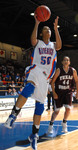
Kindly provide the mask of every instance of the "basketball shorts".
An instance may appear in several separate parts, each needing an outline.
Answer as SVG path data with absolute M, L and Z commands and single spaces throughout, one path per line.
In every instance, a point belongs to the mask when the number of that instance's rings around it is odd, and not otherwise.
M 57 112 L 62 106 L 63 108 L 63 106 L 68 108 L 71 109 L 72 101 L 72 92 L 68 92 L 70 93 L 63 93 L 59 95 L 58 93 L 58 99 L 55 99 L 54 102 L 54 108 Z
M 33 81 L 35 84 L 35 88 L 34 92 L 31 97 L 36 100 L 42 103 L 44 103 L 47 95 L 48 90 L 49 80 L 47 80 L 47 77 L 45 73 L 43 73 L 44 71 L 40 69 L 42 68 L 37 67 L 39 66 L 33 65 L 29 67 L 27 67 L 26 72 L 26 80 L 29 81 Z

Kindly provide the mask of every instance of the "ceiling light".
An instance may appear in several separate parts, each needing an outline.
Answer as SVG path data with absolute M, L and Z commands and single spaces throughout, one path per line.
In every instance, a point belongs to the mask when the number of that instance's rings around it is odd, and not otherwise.
M 77 34 L 72 35 L 75 37 L 77 37 Z
M 59 24 L 58 26 L 57 24 L 57 28 L 60 28 Z
M 34 16 L 34 13 L 30 13 L 31 16 Z

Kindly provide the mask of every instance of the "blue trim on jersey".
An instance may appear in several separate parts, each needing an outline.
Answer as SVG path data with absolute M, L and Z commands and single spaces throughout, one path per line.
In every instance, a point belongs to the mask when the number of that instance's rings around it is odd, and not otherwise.
M 50 78 L 52 78 L 52 76 L 53 76 L 56 69 L 56 61 L 54 61 L 53 70 L 51 75 Z
M 26 72 L 26 81 L 29 75 L 30 71 L 36 67 L 35 63 L 34 65 L 30 66 L 29 68 Z
M 56 53 L 53 59 L 55 59 L 56 56 L 57 58 L 57 51 Z M 56 60 L 57 60 L 57 59 L 56 58 Z
M 54 63 L 52 72 L 50 76 L 51 79 L 54 74 L 56 69 L 57 57 L 57 51 L 53 59 L 54 61 Z M 54 60 L 54 59 L 55 59 L 56 60 Z
M 33 61 L 34 55 L 35 49 L 34 49 L 31 56 L 30 62 L 31 66 Z

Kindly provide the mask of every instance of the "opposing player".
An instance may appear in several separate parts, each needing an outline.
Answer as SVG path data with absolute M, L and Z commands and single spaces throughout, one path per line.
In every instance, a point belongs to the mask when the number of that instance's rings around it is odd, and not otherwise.
M 35 24 L 31 37 L 31 42 L 34 47 L 34 52 L 31 58 L 32 60 L 32 65 L 26 69 L 26 77 L 27 83 L 23 90 L 19 96 L 17 101 L 14 107 L 13 108 L 11 115 L 10 115 L 5 124 L 6 127 L 11 128 L 12 128 L 12 125 L 20 111 L 22 107 L 25 103 L 26 102 L 28 97 L 32 97 L 33 98 L 36 100 L 35 109 L 33 120 L 32 133 L 29 138 L 29 140 L 31 144 L 32 149 L 36 150 L 37 148 L 38 131 L 39 129 L 41 117 L 42 114 L 44 109 L 44 102 L 47 95 L 49 80 L 49 78 L 51 78 L 54 72 L 56 63 L 56 50 L 60 50 L 62 45 L 60 36 L 58 30 L 57 26 L 58 22 L 58 16 L 55 20 L 54 25 L 55 34 L 56 38 L 56 43 L 51 42 L 50 39 L 51 35 L 51 31 L 49 27 L 48 26 L 44 26 L 42 30 L 41 37 L 42 35 L 42 40 L 38 40 L 37 37 L 38 26 L 40 22 L 36 19 L 36 15 L 35 18 Z
M 64 104 L 65 108 L 65 111 L 63 120 L 62 125 L 62 130 L 65 132 L 67 132 L 67 120 L 70 113 L 70 109 L 72 104 L 72 91 L 74 83 L 75 80 L 77 90 L 76 97 L 77 99 L 78 97 L 78 78 L 77 73 L 75 69 L 71 67 L 69 67 L 70 63 L 70 58 L 66 56 L 64 57 L 62 62 L 63 66 L 62 68 L 58 68 L 56 71 L 52 80 L 52 87 L 55 106 L 55 109 L 51 117 L 51 119 L 48 130 L 48 133 L 53 133 L 53 124 L 55 119 L 59 113 L 60 109 Z

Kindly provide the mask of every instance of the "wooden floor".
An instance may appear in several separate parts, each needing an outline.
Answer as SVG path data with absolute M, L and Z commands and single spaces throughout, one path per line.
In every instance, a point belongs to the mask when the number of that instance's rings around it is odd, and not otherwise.
M 70 134 L 63 135 L 59 137 L 57 137 L 53 140 L 49 141 L 47 141 L 43 143 L 38 144 L 38 150 L 78 150 L 78 129 L 77 131 L 71 132 L 70 133 Z M 31 150 L 30 146 L 29 148 L 23 149 L 26 150 Z
M 68 134 L 61 135 L 51 140 L 44 142 L 38 143 L 38 150 L 63 150 L 61 149 L 66 150 L 78 150 L 78 127 L 77 130 L 72 131 L 67 133 Z M 16 121 L 18 122 L 19 121 L 32 121 L 34 110 L 32 109 L 26 109 L 22 111 L 19 115 Z M 73 106 L 72 104 L 72 107 L 69 118 L 67 119 L 70 120 L 78 120 L 78 104 L 74 104 Z M 45 110 L 42 116 L 42 119 L 40 120 L 45 121 L 49 121 L 51 117 L 52 111 L 53 110 L 47 111 Z M 0 111 L 0 123 L 6 122 L 5 121 L 6 119 L 10 112 L 10 111 L 3 112 L 5 111 Z M 62 120 L 63 118 L 64 113 L 64 109 L 63 107 L 60 111 L 59 115 L 57 116 L 56 120 Z M 24 150 L 31 150 L 30 146 L 26 148 L 21 149 Z M 78 126 L 78 124 L 75 125 Z
M 59 136 L 59 137 L 54 138 L 54 140 L 52 140 L 41 143 L 38 144 L 38 150 L 63 150 L 61 149 L 66 150 L 78 150 L 78 128 L 77 130 L 70 132 L 67 133 L 67 134 Z M 70 115 L 68 119 L 69 120 L 78 120 L 78 104 L 74 104 L 73 106 L 72 104 L 72 107 Z M 51 114 L 53 112 L 49 111 L 48 112 L 46 111 L 45 111 L 42 117 L 42 120 L 50 120 Z M 61 109 L 59 114 L 56 119 L 57 120 L 61 120 L 63 119 L 64 109 L 65 108 Z M 26 148 L 26 150 L 31 150 L 30 146 L 29 148 Z M 78 124 L 77 125 L 78 127 Z

